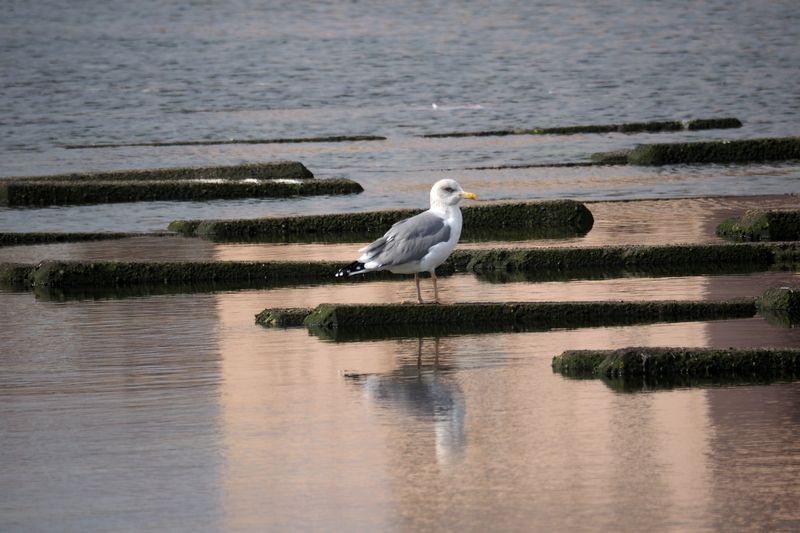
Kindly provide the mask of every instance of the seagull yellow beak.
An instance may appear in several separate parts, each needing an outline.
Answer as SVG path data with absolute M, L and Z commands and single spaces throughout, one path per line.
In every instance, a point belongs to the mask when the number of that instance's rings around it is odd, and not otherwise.
M 477 195 L 471 192 L 469 192 L 463 191 L 461 194 L 462 198 L 466 199 L 477 200 Z

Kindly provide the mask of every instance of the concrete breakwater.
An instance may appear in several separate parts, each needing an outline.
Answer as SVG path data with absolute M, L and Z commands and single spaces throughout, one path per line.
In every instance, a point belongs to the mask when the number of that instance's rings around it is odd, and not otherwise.
M 464 137 L 523 135 L 562 135 L 602 133 L 629 133 L 690 131 L 711 129 L 738 128 L 742 126 L 740 119 L 729 117 L 703 119 L 642 122 L 607 124 L 564 126 L 524 128 L 501 130 L 494 130 L 467 132 L 453 132 L 426 134 L 421 137 L 429 138 Z
M 345 342 L 375 339 L 503 332 L 544 331 L 554 328 L 604 327 L 650 323 L 748 318 L 755 315 L 756 309 L 753 298 L 727 301 L 627 301 L 557 302 L 486 302 L 439 304 L 321 304 L 314 308 L 267 308 L 255 316 L 256 324 L 268 327 L 307 327 L 311 333 L 324 339 Z
M 337 242 L 375 238 L 383 234 L 392 224 L 421 212 L 421 209 L 399 209 L 367 212 L 233 220 L 183 220 L 171 222 L 168 229 L 187 236 L 196 236 L 221 241 L 242 240 L 272 242 L 287 242 L 310 239 L 333 240 Z M 592 214 L 583 203 L 570 200 L 489 204 L 462 207 L 464 225 L 462 240 L 501 240 L 505 237 L 559 237 L 583 235 L 592 228 L 594 221 Z
M 715 378 L 733 378 L 752 377 L 756 378 L 795 377 L 800 373 L 800 348 L 774 349 L 759 348 L 741 349 L 725 349 L 682 347 L 630 347 L 616 350 L 568 350 L 553 358 L 552 365 L 554 371 L 570 377 L 587 377 L 635 379 L 668 379 L 674 377 Z
M 182 180 L 166 181 L 142 181 L 138 182 L 120 181 L 65 182 L 45 181 L 0 182 L 0 205 L 15 206 L 38 206 L 151 201 L 198 201 L 216 199 L 251 198 L 278 198 L 298 196 L 345 194 L 356 194 L 364 191 L 360 184 L 348 179 L 314 179 L 310 180 L 267 180 L 252 182 L 243 180 L 195 181 Z
M 459 271 L 480 274 L 530 272 L 545 276 L 552 271 L 555 280 L 567 273 L 574 279 L 583 275 L 594 276 L 598 268 L 610 268 L 612 273 L 625 274 L 627 268 L 636 268 L 640 275 L 657 274 L 669 266 L 669 275 L 677 275 L 683 269 L 688 269 L 694 274 L 717 271 L 728 266 L 748 266 L 752 271 L 765 270 L 777 263 L 796 263 L 800 252 L 800 242 L 783 243 L 700 245 L 636 246 L 578 248 L 458 250 L 436 271 L 443 276 Z M 382 279 L 405 279 L 404 276 L 381 272 L 358 278 L 342 280 L 332 276 L 343 264 L 335 261 L 212 261 L 202 262 L 46 261 L 38 264 L 0 264 L 0 282 L 49 287 L 110 287 L 153 283 L 162 285 L 209 282 L 236 282 L 243 287 L 269 284 L 365 282 Z
M 168 167 L 160 168 L 117 170 L 97 172 L 69 173 L 41 176 L 25 176 L 5 178 L 0 181 L 0 185 L 5 180 L 15 182 L 118 182 L 203 180 L 288 179 L 313 179 L 315 175 L 300 162 L 280 160 L 276 161 L 215 166 Z
M 171 235 L 167 233 L 115 232 L 73 232 L 69 233 L 57 232 L 24 232 L 20 233 L 6 232 L 0 232 L 0 247 L 61 243 L 124 239 L 136 237 L 161 237 Z
M 670 143 L 642 144 L 631 150 L 624 150 L 594 153 L 591 157 L 593 162 L 599 164 L 625 164 L 647 166 L 654 166 L 684 164 L 707 164 L 744 163 L 800 159 L 800 137 L 782 137 L 735 140 L 726 140 Z
M 360 193 L 364 189 L 357 183 L 348 179 L 314 179 L 313 175 L 302 163 L 289 161 L 274 162 L 214 167 L 192 167 L 123 170 L 107 172 L 79 173 L 32 177 L 13 177 L 0 180 L 0 205 L 13 206 L 36 206 L 146 201 L 197 201 L 213 199 L 263 197 L 282 197 L 311 195 Z

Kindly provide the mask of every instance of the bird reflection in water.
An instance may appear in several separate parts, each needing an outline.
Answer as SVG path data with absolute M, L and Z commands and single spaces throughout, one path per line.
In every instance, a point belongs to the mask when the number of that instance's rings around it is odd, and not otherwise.
M 447 357 L 440 358 L 440 341 L 438 337 L 433 339 L 433 353 L 424 353 L 424 341 L 420 336 L 417 345 L 416 358 L 407 358 L 392 372 L 385 374 L 363 374 L 348 372 L 343 375 L 363 387 L 367 398 L 382 408 L 414 418 L 418 421 L 429 422 L 433 433 L 437 461 L 446 463 L 456 460 L 462 456 L 466 446 L 465 418 L 466 408 L 464 394 L 456 379 L 452 376 L 452 368 L 447 361 Z

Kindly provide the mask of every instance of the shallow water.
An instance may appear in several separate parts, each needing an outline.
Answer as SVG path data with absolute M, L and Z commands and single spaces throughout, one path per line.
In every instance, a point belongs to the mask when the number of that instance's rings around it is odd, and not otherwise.
M 405 280 L 177 294 L 84 291 L 80 294 L 0 291 L 0 531 L 284 531 L 288 530 L 719 531 L 792 531 L 800 528 L 800 383 L 775 383 L 621 391 L 599 380 L 571 380 L 551 372 L 550 358 L 567 349 L 655 346 L 800 347 L 800 330 L 751 319 L 334 343 L 310 335 L 305 329 L 271 330 L 254 325 L 254 315 L 266 307 L 413 300 L 413 282 Z M 798 207 L 800 172 L 797 162 L 709 166 L 479 169 L 483 167 L 586 161 L 592 152 L 689 139 L 731 139 L 798 134 L 800 12 L 794 2 L 588 3 L 495 2 L 490 4 L 366 5 L 362 3 L 95 1 L 72 3 L 12 1 L 6 4 L 0 27 L 0 177 L 128 168 L 227 164 L 278 159 L 300 159 L 319 177 L 351 177 L 366 187 L 361 195 L 296 199 L 142 203 L 0 210 L 0 231 L 162 231 L 175 218 L 236 218 L 424 206 L 432 181 L 453 176 L 484 200 L 530 200 L 569 197 L 590 202 L 596 226 L 583 238 L 505 243 L 462 243 L 463 247 L 709 243 L 719 221 L 754 207 Z M 721 299 L 758 296 L 768 286 L 798 284 L 797 272 L 770 272 L 529 282 L 520 279 L 490 280 L 462 274 L 440 279 L 444 301 Z M 226 244 L 156 236 L 122 240 L 0 248 L 0 261 L 81 260 L 351 260 L 359 244 Z M 694 118 L 737 116 L 743 129 L 660 134 L 420 139 L 426 133 Z M 311 136 L 372 133 L 388 140 L 375 142 L 66 149 L 65 144 Z
M 357 529 L 521 528 L 589 528 L 618 526 L 621 514 L 628 529 L 716 529 L 743 521 L 768 528 L 797 526 L 796 506 L 800 387 L 794 384 L 618 393 L 597 380 L 567 380 L 549 370 L 550 358 L 565 349 L 671 344 L 701 346 L 799 345 L 800 331 L 773 327 L 759 319 L 442 338 L 358 343 L 333 344 L 309 337 L 305 330 L 268 330 L 253 326 L 253 314 L 270 301 L 270 293 L 254 292 L 57 303 L 31 301 L 29 295 L 4 293 L 4 322 L 14 334 L 6 340 L 2 378 L 3 529 L 35 525 L 37 529 L 325 529 L 333 522 Z

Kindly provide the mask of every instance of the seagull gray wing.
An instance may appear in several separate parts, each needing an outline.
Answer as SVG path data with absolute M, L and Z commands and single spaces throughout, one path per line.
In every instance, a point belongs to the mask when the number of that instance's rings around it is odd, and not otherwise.
M 421 260 L 429 251 L 432 246 L 449 240 L 451 228 L 445 223 L 443 218 L 428 210 L 415 216 L 396 223 L 381 237 L 363 249 L 362 262 L 374 261 L 382 266 L 395 266 Z

